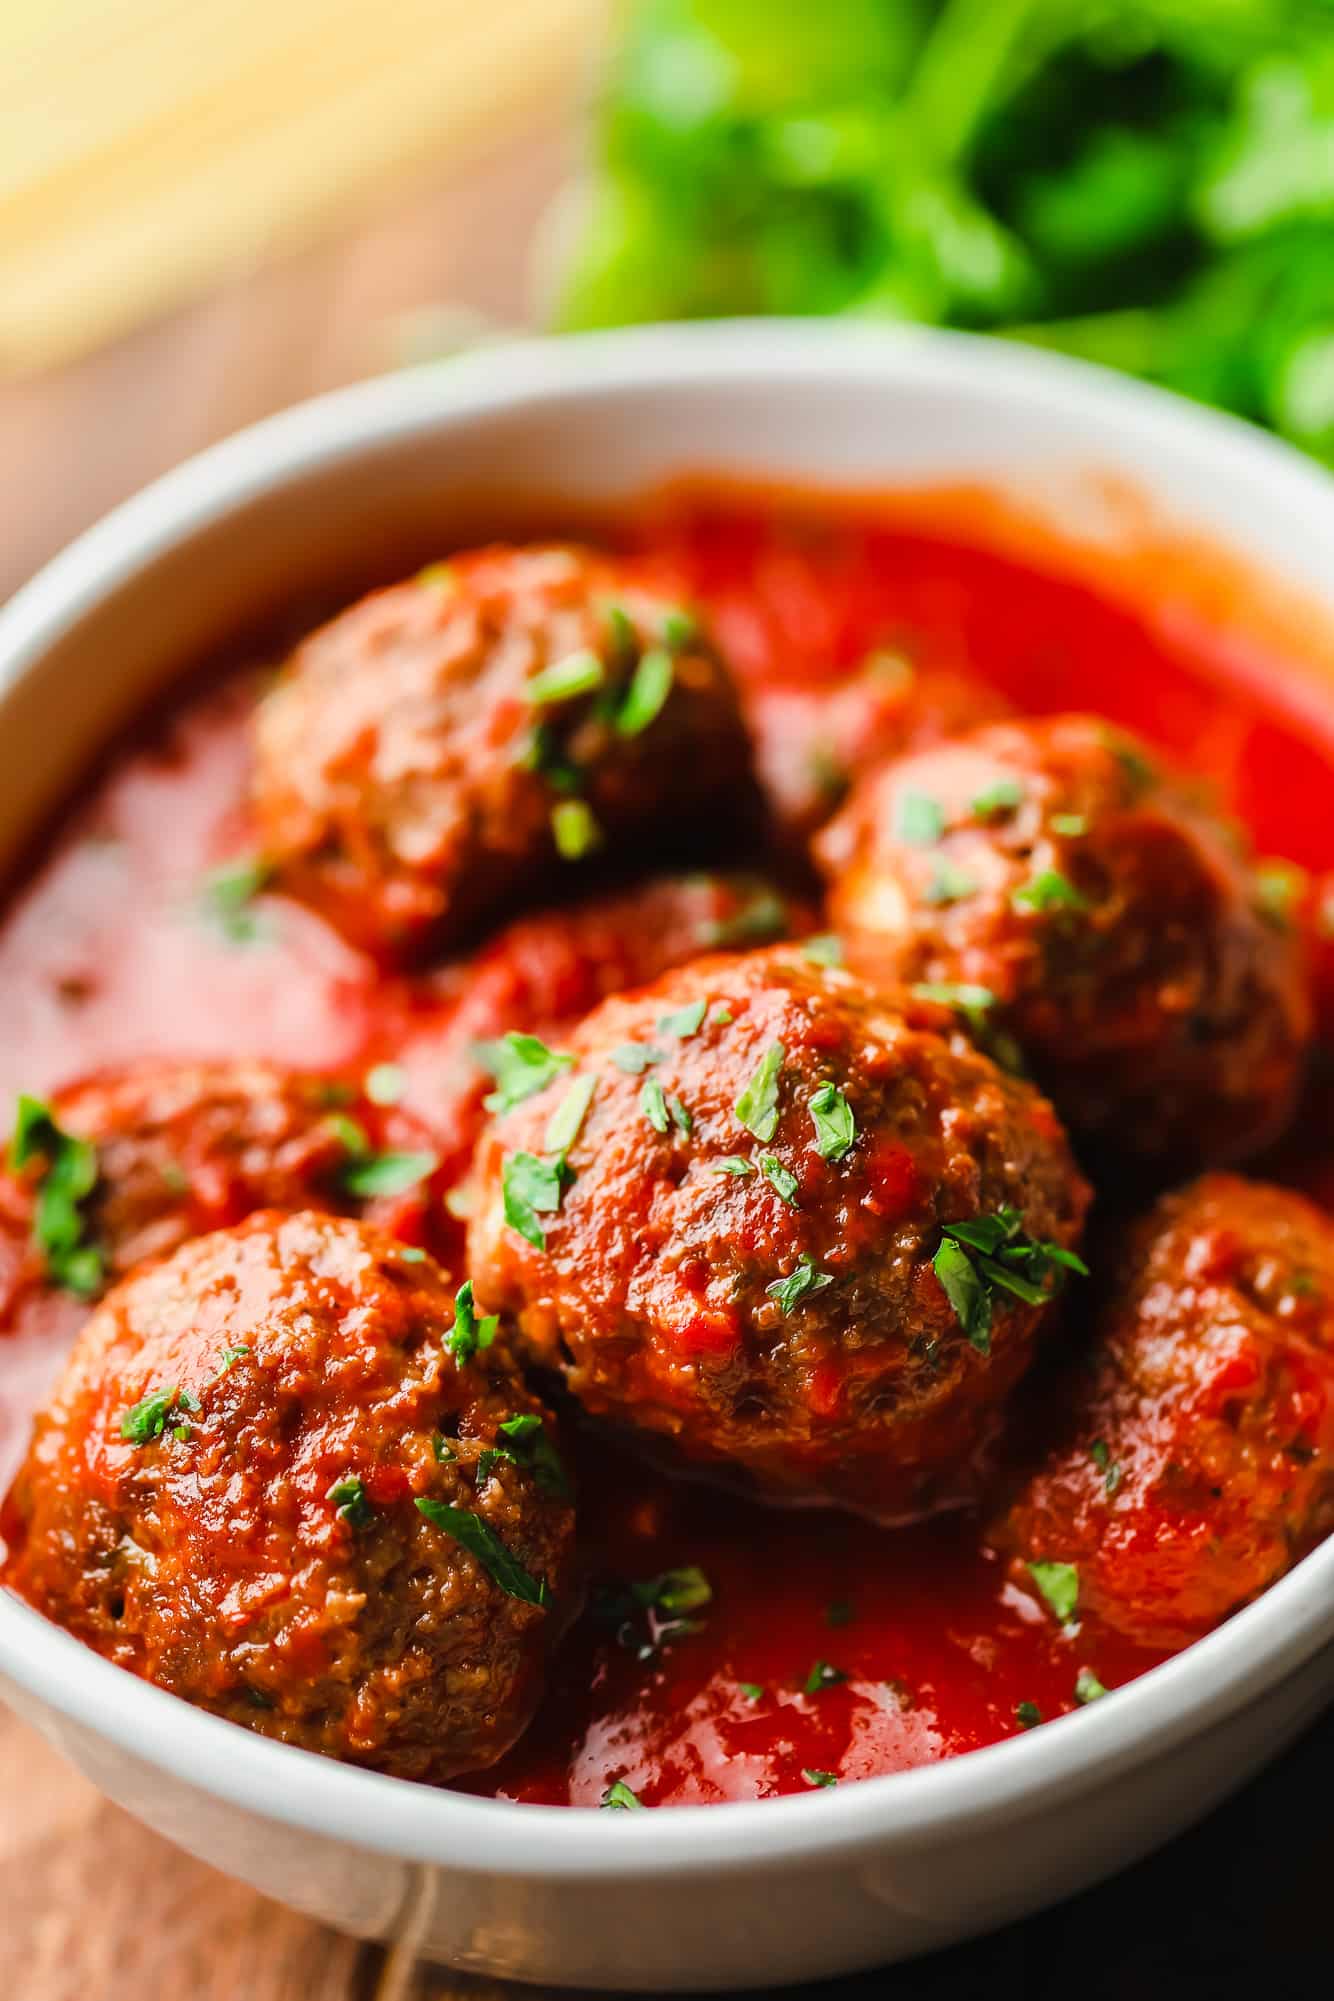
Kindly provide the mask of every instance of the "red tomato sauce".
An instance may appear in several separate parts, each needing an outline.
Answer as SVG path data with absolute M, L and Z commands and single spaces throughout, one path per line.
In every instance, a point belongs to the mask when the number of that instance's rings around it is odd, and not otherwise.
M 987 1744 L 1073 1708 L 1081 1668 L 1112 1689 L 1162 1658 L 1085 1624 L 1063 1630 L 1011 1586 L 968 1515 L 894 1533 L 830 1512 L 765 1510 L 716 1488 L 672 1481 L 590 1434 L 579 1445 L 583 1528 L 594 1585 L 591 1608 L 566 1642 L 538 1719 L 519 1747 L 467 1789 L 513 1799 L 593 1805 L 620 1778 L 648 1805 L 766 1796 L 919 1765 Z M 203 682 L 125 743 L 56 831 L 0 921 L 0 1093 L 42 1092 L 142 1056 L 255 1057 L 306 1070 L 370 1065 L 408 1051 L 408 1107 L 431 1123 L 442 1154 L 465 1153 L 470 1134 L 457 1095 L 432 1094 L 429 1049 L 533 1024 L 486 1018 L 487 980 L 470 981 L 466 962 L 409 978 L 387 978 L 311 913 L 278 896 L 259 895 L 238 938 L 207 892 L 209 872 L 247 850 L 247 718 L 258 687 L 254 671 L 233 669 Z M 1334 687 L 1323 731 L 1288 695 L 1274 663 L 1180 621 L 1168 631 L 1089 585 L 961 541 L 819 506 L 687 505 L 636 532 L 707 611 L 746 688 L 827 689 L 849 680 L 878 648 L 982 678 L 1029 713 L 1086 706 L 1134 728 L 1210 778 L 1262 847 L 1314 872 L 1310 908 L 1321 904 L 1320 873 L 1334 866 Z M 78 1304 L 63 1298 L 30 1310 L 0 1342 L 0 1483 L 9 1481 L 32 1412 L 79 1323 Z M 625 1585 L 678 1566 L 698 1566 L 713 1594 L 673 1633 L 624 1608 Z M 1284 1156 L 1313 1192 L 1334 1191 L 1334 1174 L 1314 1116 Z

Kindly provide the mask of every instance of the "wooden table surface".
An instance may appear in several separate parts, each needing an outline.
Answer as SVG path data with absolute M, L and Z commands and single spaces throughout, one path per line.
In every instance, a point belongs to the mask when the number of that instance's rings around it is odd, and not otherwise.
M 507 323 L 524 317 L 524 247 L 560 164 L 560 143 L 540 133 L 485 162 L 452 189 L 423 191 L 331 247 L 234 282 L 224 293 L 61 374 L 0 388 L 0 598 L 107 507 L 188 453 L 284 403 L 386 367 L 406 314 L 432 303 L 470 306 Z M 397 1956 L 341 1938 L 197 1864 L 113 1808 L 17 1720 L 0 1710 L 0 2001 L 423 2001 L 435 1995 L 501 1997 L 488 1983 L 405 1966 Z M 981 1942 L 890 1973 L 835 1984 L 848 2001 L 892 1991 L 904 2001 L 1048 2001 L 1258 2001 L 1301 2001 L 1329 1992 L 1334 1931 L 1334 1717 L 1197 1831 L 1102 1889 Z

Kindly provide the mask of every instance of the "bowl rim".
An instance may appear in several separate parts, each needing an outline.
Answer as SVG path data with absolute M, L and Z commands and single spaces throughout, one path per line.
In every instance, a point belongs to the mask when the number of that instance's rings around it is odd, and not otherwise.
M 1334 1640 L 1334 1537 L 1218 1630 L 1106 1699 L 1026 1734 L 936 1764 L 805 1795 L 674 1809 L 642 1817 L 492 1800 L 388 1778 L 269 1741 L 201 1711 L 105 1662 L 8 1593 L 0 1590 L 0 1674 L 48 1710 L 223 1801 L 287 1827 L 399 1858 L 510 1878 L 562 1881 L 753 1873 L 774 1863 L 835 1862 L 865 1852 L 990 1831 L 1015 1818 L 1062 1806 L 1258 1701 Z M 1284 512 L 1323 515 L 1334 532 L 1334 482 L 1293 450 L 1244 423 L 1087 364 L 977 336 L 827 322 L 740 321 L 523 340 L 364 382 L 282 411 L 190 459 L 115 509 L 55 558 L 0 611 L 0 697 L 93 608 L 151 562 L 257 497 L 414 434 L 548 402 L 759 384 L 775 392 L 847 380 L 938 392 L 958 388 L 1039 406 L 1078 440 L 1092 420 L 1110 423 L 1141 456 L 1184 455 Z

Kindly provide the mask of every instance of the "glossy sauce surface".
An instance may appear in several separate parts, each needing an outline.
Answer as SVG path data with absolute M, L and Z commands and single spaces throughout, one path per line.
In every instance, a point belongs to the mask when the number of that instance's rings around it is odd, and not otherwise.
M 580 1443 L 583 1531 L 593 1578 L 591 1608 L 565 1646 L 537 1722 L 516 1750 L 469 1789 L 529 1800 L 594 1804 L 622 1777 L 647 1805 L 754 1797 L 858 1778 L 955 1755 L 1071 1709 L 1081 1668 L 1112 1689 L 1161 1658 L 1089 1627 L 1062 1630 L 1011 1586 L 967 1515 L 892 1533 L 831 1512 L 764 1510 L 719 1489 L 669 1480 L 591 1434 Z M 310 913 L 282 898 L 259 896 L 238 936 L 204 886 L 210 871 L 248 849 L 246 724 L 259 679 L 240 669 L 192 694 L 116 755 L 54 838 L 0 924 L 0 1092 L 39 1092 L 141 1056 L 257 1057 L 303 1069 L 342 1069 L 429 1047 L 466 1018 L 467 1042 L 489 1032 L 466 963 L 390 980 Z M 1277 666 L 1203 630 L 1161 630 L 1090 588 L 957 541 L 866 521 L 740 505 L 661 516 L 642 532 L 709 614 L 744 683 L 804 696 L 858 677 L 870 655 L 980 675 L 1023 711 L 1089 706 L 1136 729 L 1212 780 L 1225 803 L 1249 823 L 1260 846 L 1320 874 L 1334 862 L 1327 807 L 1334 781 L 1334 690 L 1324 734 L 1285 702 Z M 12 1473 L 31 1411 L 79 1322 L 77 1303 L 44 1301 L 0 1341 L 0 1479 Z M 626 1583 L 697 1565 L 713 1593 L 674 1634 L 641 1609 L 625 1614 Z M 442 1154 L 463 1153 L 468 1135 L 457 1100 L 435 1090 L 429 1061 L 408 1063 L 407 1104 L 433 1124 Z M 1321 1140 L 1309 1136 L 1286 1150 L 1295 1172 L 1317 1195 L 1331 1184 Z M 812 711 L 794 702 L 790 727 L 806 741 Z

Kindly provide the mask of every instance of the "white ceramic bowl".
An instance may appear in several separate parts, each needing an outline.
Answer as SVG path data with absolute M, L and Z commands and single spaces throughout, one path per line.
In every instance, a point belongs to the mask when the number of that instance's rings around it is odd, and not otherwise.
M 1205 1811 L 1299 1732 L 1334 1690 L 1334 1540 L 1217 1633 L 1110 1699 L 1025 1736 L 933 1768 L 777 1801 L 628 1815 L 507 1805 L 385 1779 L 266 1742 L 123 1674 L 0 1593 L 0 1689 L 112 1798 L 192 1852 L 300 1909 L 364 1937 L 409 1936 L 423 1953 L 474 1971 L 553 1983 L 669 1989 L 738 1987 L 834 1974 L 942 1945 L 1063 1896 L 1152 1847 Z M 248 610 L 281 601 L 312 579 L 361 570 L 368 552 L 497 528 L 532 494 L 600 504 L 701 467 L 847 489 L 974 477 L 1023 490 L 1059 511 L 1088 501 L 1088 467 L 1128 477 L 1166 517 L 1242 552 L 1334 614 L 1334 484 L 1292 454 L 1245 428 L 1100 372 L 965 338 L 772 323 L 644 331 L 514 347 L 368 384 L 282 415 L 201 456 L 124 506 L 53 563 L 0 616 L 0 855 L 10 853 L 118 723 Z

